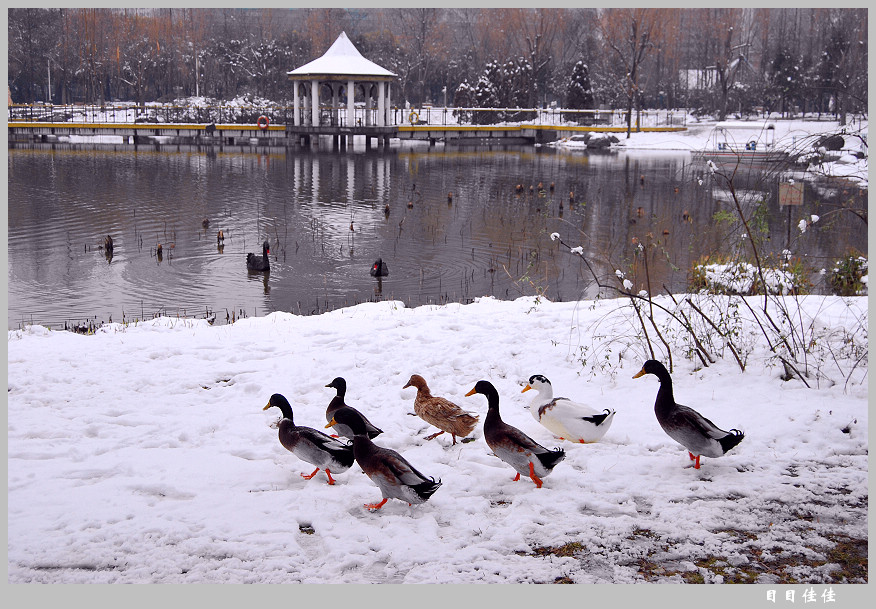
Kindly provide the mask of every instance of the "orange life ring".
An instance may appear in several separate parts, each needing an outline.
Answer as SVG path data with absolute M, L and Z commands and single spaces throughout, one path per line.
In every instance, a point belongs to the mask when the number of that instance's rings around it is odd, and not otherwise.
M 267 129 L 269 124 L 269 120 L 267 116 L 262 115 L 258 118 L 257 123 L 258 127 L 263 130 Z

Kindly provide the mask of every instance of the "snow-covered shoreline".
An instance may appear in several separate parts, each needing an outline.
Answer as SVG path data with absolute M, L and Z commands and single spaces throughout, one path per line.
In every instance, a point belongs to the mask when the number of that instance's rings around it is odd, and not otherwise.
M 671 132 L 632 132 L 627 139 L 626 134 L 613 134 L 618 141 L 610 145 L 611 150 L 633 154 L 669 151 L 705 154 L 716 151 L 719 144 L 726 143 L 736 150 L 744 150 L 747 142 L 755 142 L 759 151 L 781 151 L 804 154 L 810 163 L 796 168 L 796 173 L 803 179 L 814 177 L 833 177 L 851 180 L 862 188 L 868 188 L 868 121 L 863 119 L 846 126 L 835 121 L 787 120 L 764 119 L 753 121 L 725 121 L 705 120 L 699 123 L 687 123 L 687 131 Z M 565 150 L 582 150 L 588 147 L 586 140 L 590 137 L 602 137 L 607 134 L 590 133 L 572 138 L 563 138 L 548 145 Z M 813 146 L 820 137 L 833 134 L 843 135 L 844 143 L 841 150 L 832 151 L 820 150 Z
M 472 304 L 406 308 L 399 302 L 369 303 L 316 316 L 277 313 L 214 327 L 201 320 L 163 318 L 133 325 L 108 324 L 91 337 L 34 327 L 8 332 L 8 570 L 11 583 L 220 583 L 486 583 L 571 581 L 575 583 L 730 582 L 838 584 L 845 578 L 833 548 L 867 541 L 868 412 L 866 360 L 851 382 L 807 389 L 797 381 L 782 382 L 763 345 L 755 346 L 744 374 L 729 356 L 702 370 L 675 354 L 675 397 L 723 426 L 744 429 L 747 438 L 729 454 L 692 469 L 686 452 L 660 430 L 652 410 L 658 384 L 652 376 L 633 380 L 646 351 L 619 316 L 620 301 L 554 303 L 527 298 L 504 302 L 485 297 Z M 329 486 L 322 475 L 304 481 L 312 468 L 284 449 L 268 424 L 277 414 L 261 410 L 274 391 L 291 401 L 297 423 L 321 429 L 332 391 L 324 386 L 336 375 L 347 378 L 349 400 L 385 431 L 375 442 L 399 451 L 424 473 L 442 479 L 443 485 L 426 504 L 411 507 L 393 499 L 376 514 L 363 508 L 380 493 L 355 465 Z M 486 400 L 464 395 L 482 377 L 498 387 L 503 418 L 547 446 L 563 445 L 568 455 L 539 490 L 528 480 L 512 482 L 513 470 L 491 455 L 481 433 Z M 530 418 L 520 383 L 536 372 L 549 376 L 557 392 L 618 413 L 602 442 L 582 446 L 560 441 Z M 446 436 L 423 440 L 436 430 L 412 414 L 414 390 L 402 388 L 411 373 L 423 374 L 433 391 L 482 416 L 471 443 L 452 445 Z M 849 317 L 866 321 L 866 298 L 805 297 L 803 312 L 816 318 L 824 341 L 849 327 Z M 605 364 L 582 366 L 581 345 L 599 346 Z M 599 337 L 612 319 L 611 338 Z

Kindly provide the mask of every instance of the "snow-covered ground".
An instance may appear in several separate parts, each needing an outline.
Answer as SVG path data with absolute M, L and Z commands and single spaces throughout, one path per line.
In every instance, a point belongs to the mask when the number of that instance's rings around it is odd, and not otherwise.
M 767 589 L 777 589 L 780 605 L 789 584 L 837 594 L 838 607 L 849 606 L 836 583 L 866 577 L 853 568 L 868 551 L 868 427 L 866 358 L 856 370 L 842 355 L 842 339 L 866 342 L 867 298 L 803 297 L 800 319 L 815 322 L 819 344 L 831 344 L 839 365 L 825 359 L 821 368 L 836 384 L 822 380 L 809 390 L 798 381 L 782 381 L 763 343 L 754 344 L 744 373 L 729 354 L 700 370 L 675 347 L 674 395 L 724 428 L 742 428 L 747 436 L 732 452 L 693 468 L 685 451 L 661 430 L 652 411 L 658 383 L 654 376 L 632 379 L 646 356 L 624 300 L 553 303 L 530 298 L 408 308 L 397 302 L 369 303 L 312 317 L 278 313 L 216 327 L 199 320 L 164 318 L 134 325 L 108 324 L 91 337 L 34 326 L 8 332 L 8 582 L 97 583 L 254 583 L 759 582 L 750 599 L 765 604 Z M 329 486 L 323 473 L 305 481 L 313 468 L 284 449 L 270 424 L 280 413 L 262 409 L 273 392 L 289 397 L 298 424 L 322 429 L 333 390 L 325 387 L 336 375 L 347 378 L 347 400 L 385 431 L 375 443 L 397 450 L 425 474 L 441 479 L 442 485 L 427 503 L 415 507 L 394 499 L 372 514 L 362 504 L 380 499 L 378 488 L 354 465 Z M 465 395 L 480 378 L 490 380 L 499 390 L 503 418 L 546 446 L 563 446 L 568 454 L 539 489 L 492 455 L 483 437 L 486 398 Z M 548 376 L 557 393 L 618 412 L 603 441 L 585 446 L 561 441 L 531 418 L 521 384 L 535 372 Z M 447 434 L 425 441 L 435 430 L 413 414 L 414 389 L 402 389 L 412 373 L 423 375 L 434 392 L 481 416 L 473 441 L 452 446 Z

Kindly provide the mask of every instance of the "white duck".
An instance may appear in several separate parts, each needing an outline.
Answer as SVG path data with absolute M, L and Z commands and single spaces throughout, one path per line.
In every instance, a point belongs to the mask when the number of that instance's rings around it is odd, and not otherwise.
M 535 420 L 562 439 L 582 443 L 598 442 L 605 434 L 611 425 L 615 411 L 608 409 L 599 412 L 589 406 L 561 397 L 554 398 L 552 385 L 545 376 L 537 374 L 530 377 L 522 393 L 534 388 L 538 393 L 527 407 Z

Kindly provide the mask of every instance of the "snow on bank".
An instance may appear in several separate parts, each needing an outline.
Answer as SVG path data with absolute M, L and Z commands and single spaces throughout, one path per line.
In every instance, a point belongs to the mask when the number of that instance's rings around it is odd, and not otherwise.
M 214 327 L 201 320 L 160 319 L 135 325 L 109 324 L 90 337 L 33 326 L 8 333 L 8 570 L 10 582 L 423 583 L 731 581 L 839 583 L 829 552 L 839 539 L 867 540 L 867 388 L 859 382 L 812 389 L 779 379 L 758 348 L 744 374 L 730 358 L 701 371 L 676 356 L 675 395 L 722 426 L 744 429 L 747 438 L 729 454 L 693 469 L 685 451 L 661 431 L 652 412 L 658 384 L 654 377 L 630 378 L 641 367 L 640 344 L 618 362 L 616 352 L 602 374 L 589 375 L 575 356 L 623 302 L 552 303 L 525 298 L 510 302 L 484 298 L 473 304 L 406 308 L 399 302 L 369 303 L 313 317 L 279 313 Z M 375 442 L 401 452 L 416 467 L 444 484 L 426 504 L 412 507 L 395 499 L 373 514 L 362 507 L 381 494 L 355 464 L 329 487 L 322 472 L 308 482 L 299 475 L 313 470 L 281 446 L 269 424 L 278 413 L 262 410 L 272 392 L 284 393 L 292 403 L 297 424 L 323 429 L 325 408 L 334 392 L 324 386 L 336 375 L 347 378 L 348 400 L 385 431 Z M 548 447 L 563 445 L 568 455 L 538 490 L 491 454 L 481 431 L 487 403 L 482 396 L 463 397 L 479 378 L 492 381 L 500 393 L 503 418 Z M 561 442 L 530 418 L 520 384 L 534 372 L 548 375 L 558 393 L 618 412 L 603 442 L 586 446 Z M 425 442 L 434 429 L 413 415 L 414 389 L 401 389 L 413 372 L 424 376 L 433 391 L 482 416 L 472 442 L 451 446 L 446 434 Z M 866 299 L 807 298 L 824 329 L 850 327 L 847 315 L 866 318 Z
M 698 153 L 716 150 L 717 144 L 725 141 L 735 149 L 744 149 L 746 142 L 757 141 L 757 150 L 765 150 L 767 142 L 777 150 L 785 150 L 797 153 L 813 153 L 808 170 L 813 175 L 845 178 L 854 181 L 864 188 L 868 188 L 868 120 L 854 120 L 850 125 L 842 126 L 836 121 L 796 120 L 771 120 L 719 122 L 715 121 L 687 122 L 685 131 L 675 132 L 632 132 L 628 139 L 625 134 L 613 134 L 620 140 L 611 146 L 611 150 L 635 152 L 678 151 Z M 826 151 L 812 148 L 820 135 L 841 134 L 845 137 L 842 151 Z M 564 149 L 585 149 L 587 145 L 583 137 L 562 139 L 549 145 Z M 606 134 L 592 133 L 592 137 L 600 137 Z M 724 131 L 715 132 L 719 128 Z

